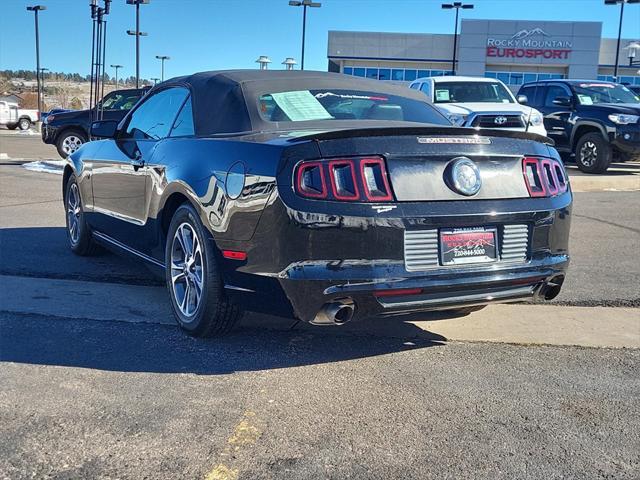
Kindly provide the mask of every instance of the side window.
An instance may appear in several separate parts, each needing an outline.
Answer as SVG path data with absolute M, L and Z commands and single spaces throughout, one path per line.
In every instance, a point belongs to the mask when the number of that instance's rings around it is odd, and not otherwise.
M 534 86 L 527 86 L 529 87 L 524 87 L 519 90 L 518 95 L 524 95 L 526 96 L 528 101 L 528 105 L 533 106 L 538 106 L 538 102 L 536 98 L 536 87 Z M 539 87 L 540 90 L 544 87 Z
M 169 137 L 191 136 L 195 134 L 193 119 L 191 96 L 189 96 L 180 111 L 175 121 Z
M 410 86 L 411 89 L 419 89 L 419 88 L 421 84 L 419 83 L 412 83 Z
M 549 107 L 553 107 L 557 106 L 552 101 L 557 98 L 562 96 L 567 97 L 571 96 L 569 92 L 564 88 L 558 85 L 549 85 L 547 91 L 545 98 L 545 106 Z
M 422 83 L 420 87 L 420 90 L 426 94 L 429 98 L 431 101 L 431 97 L 430 84 L 429 82 L 424 82 L 426 83 Z
M 168 136 L 177 114 L 185 99 L 189 93 L 187 89 L 183 88 L 168 88 L 157 93 L 147 98 L 138 108 L 134 110 L 127 124 L 125 136 L 131 138 L 139 140 L 148 139 L 156 140 L 164 138 Z

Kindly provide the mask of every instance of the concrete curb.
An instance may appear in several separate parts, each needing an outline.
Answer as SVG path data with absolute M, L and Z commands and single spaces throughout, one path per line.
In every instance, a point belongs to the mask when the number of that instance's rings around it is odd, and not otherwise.
M 408 341 L 417 339 L 528 344 L 623 348 L 640 348 L 640 308 L 573 307 L 522 304 L 518 305 L 495 305 L 464 317 L 446 318 L 442 313 L 422 314 L 409 321 L 398 319 L 371 319 L 342 326 L 322 328 L 288 319 L 249 313 L 241 324 L 246 328 L 265 328 L 277 330 L 291 330 L 312 334 L 350 336 L 358 337 L 375 336 L 398 338 Z M 7 276 L 0 276 L 0 309 L 6 312 L 33 314 L 69 319 L 82 319 L 175 325 L 166 291 L 163 287 L 153 287 L 104 283 Z

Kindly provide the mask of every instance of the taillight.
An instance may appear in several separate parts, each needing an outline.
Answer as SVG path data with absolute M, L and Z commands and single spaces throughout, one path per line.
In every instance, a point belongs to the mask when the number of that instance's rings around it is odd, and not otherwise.
M 523 174 L 530 197 L 552 197 L 567 191 L 568 185 L 565 171 L 561 163 L 554 159 L 530 157 L 525 157 L 522 162 Z
M 379 202 L 392 201 L 393 197 L 384 159 L 380 157 L 364 157 L 358 158 L 333 159 L 326 161 L 308 161 L 300 163 L 297 167 L 295 175 L 295 189 L 297 194 L 307 198 L 359 202 Z

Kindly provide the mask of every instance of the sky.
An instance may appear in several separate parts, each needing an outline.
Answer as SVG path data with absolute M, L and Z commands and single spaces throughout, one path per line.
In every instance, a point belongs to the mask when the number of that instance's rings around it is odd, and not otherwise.
M 255 61 L 260 55 L 268 55 L 273 62 L 271 68 L 282 68 L 281 62 L 288 56 L 300 60 L 302 21 L 302 8 L 288 7 L 288 0 L 151 0 L 150 4 L 141 6 L 141 30 L 149 33 L 141 39 L 141 76 L 145 78 L 160 77 L 160 62 L 154 55 L 168 55 L 172 58 L 165 63 L 165 78 L 206 70 L 233 68 L 257 68 Z M 91 26 L 89 0 L 0 0 L 0 69 L 35 69 L 34 21 L 32 12 L 26 11 L 26 5 L 43 4 L 48 10 L 40 12 L 41 66 L 54 71 L 89 74 L 91 59 Z M 454 11 L 440 9 L 441 0 L 320 0 L 323 7 L 308 9 L 305 69 L 327 70 L 327 38 L 329 30 L 435 33 L 453 33 Z M 603 22 L 603 37 L 617 37 L 619 7 L 605 6 L 603 0 L 466 0 L 475 4 L 475 9 L 461 11 L 462 18 L 479 19 L 597 21 Z M 135 75 L 135 38 L 126 34 L 126 29 L 135 29 L 135 8 L 122 0 L 112 0 L 112 12 L 108 17 L 108 44 L 106 64 L 123 64 L 119 77 Z M 626 6 L 622 38 L 640 38 L 640 4 Z

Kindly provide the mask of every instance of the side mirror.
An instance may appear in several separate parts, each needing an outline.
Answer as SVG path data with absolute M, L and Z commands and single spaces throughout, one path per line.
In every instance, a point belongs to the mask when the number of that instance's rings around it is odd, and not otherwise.
M 92 122 L 90 130 L 90 136 L 100 138 L 114 138 L 117 131 L 118 122 L 113 120 L 105 120 L 99 121 Z
M 570 97 L 563 96 L 559 96 L 554 99 L 552 103 L 555 105 L 569 107 L 572 105 Z
M 518 95 L 517 97 L 517 101 L 519 104 L 526 105 L 528 104 L 528 99 L 526 95 Z

